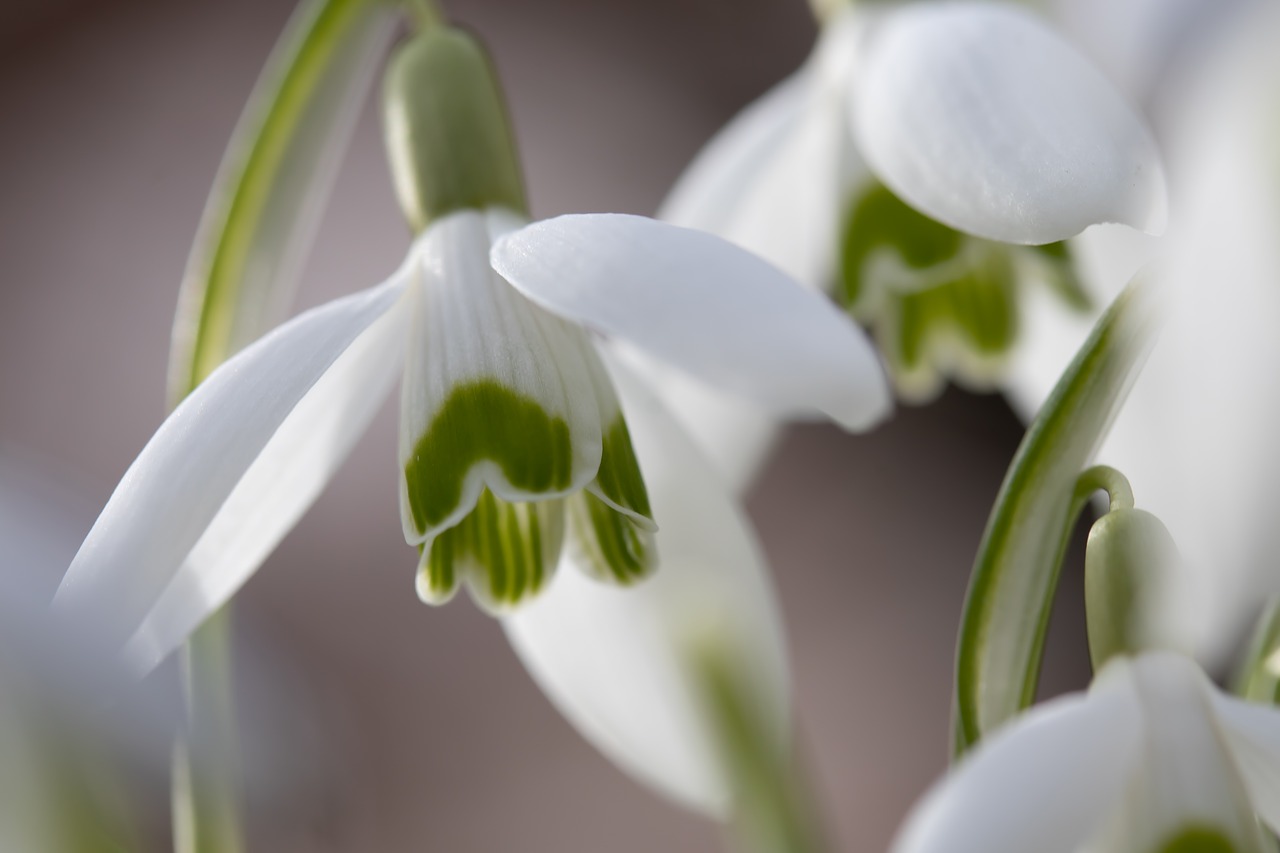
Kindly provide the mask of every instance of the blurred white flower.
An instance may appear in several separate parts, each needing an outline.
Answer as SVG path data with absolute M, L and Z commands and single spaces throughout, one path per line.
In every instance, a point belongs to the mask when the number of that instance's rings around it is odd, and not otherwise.
M 1181 637 L 1178 644 L 1213 662 L 1230 648 L 1264 597 L 1280 589 L 1275 563 L 1275 514 L 1280 505 L 1280 458 L 1273 438 L 1280 430 L 1280 340 L 1273 321 L 1280 313 L 1280 110 L 1280 58 L 1273 47 L 1280 36 L 1280 14 L 1268 3 L 1236 21 L 1182 78 L 1178 101 L 1166 103 L 1174 224 L 1167 237 L 1155 240 L 1108 228 L 1091 229 L 1078 240 L 1083 279 L 1101 305 L 1143 264 L 1158 259 L 1160 291 L 1169 308 L 1162 334 L 1097 458 L 1125 472 L 1144 506 L 1165 521 L 1185 558 L 1185 570 L 1172 578 L 1161 634 Z M 1039 303 L 1028 317 L 1027 333 L 1008 380 L 1009 397 L 1024 418 L 1032 416 L 1087 333 L 1092 319 L 1068 317 Z
M 1004 726 L 963 760 L 923 798 L 910 815 L 892 849 L 896 853 L 1058 853 L 1205 850 L 1259 853 L 1270 848 L 1258 819 L 1274 831 L 1280 826 L 1280 709 L 1241 701 L 1217 691 L 1194 662 L 1172 652 L 1149 652 L 1135 658 L 1115 658 L 1099 674 L 1087 695 L 1071 695 L 1044 703 Z
M 1047 244 L 1067 239 L 1095 222 L 1120 222 L 1154 232 L 1163 228 L 1166 204 L 1160 157 L 1144 124 L 1102 76 L 1033 14 L 1010 3 L 940 2 L 887 8 L 848 3 L 827 23 L 806 65 L 742 112 L 708 144 L 680 178 L 659 215 L 672 222 L 712 231 L 759 253 L 809 285 L 836 293 L 855 314 L 874 327 L 901 392 L 918 399 L 938 391 L 942 372 L 989 387 L 1018 331 L 1018 278 L 1069 278 L 1069 262 L 1060 252 L 1020 250 L 998 243 Z M 687 383 L 661 383 L 668 399 L 736 486 L 745 484 L 773 434 L 769 419 Z
M 69 568 L 54 603 L 63 618 L 90 626 L 104 648 L 123 648 L 130 666 L 145 672 L 238 590 L 314 500 L 378 408 L 404 361 L 401 414 L 401 506 L 406 540 L 421 548 L 418 588 L 424 600 L 443 601 L 466 575 L 482 605 L 507 610 L 542 586 L 557 565 L 566 502 L 577 547 L 596 559 L 576 562 L 597 577 L 628 583 L 648 571 L 649 505 L 614 392 L 584 325 L 627 340 L 703 379 L 750 396 L 780 414 L 823 411 L 850 429 L 866 428 L 885 414 L 889 402 L 883 376 L 866 339 L 840 312 L 766 263 L 719 238 L 638 217 L 608 215 L 567 217 L 527 226 L 512 213 L 461 209 L 429 224 L 400 269 L 382 284 L 313 309 L 284 324 L 219 368 L 171 414 L 129 469 Z
M 748 699 L 778 739 L 770 748 L 787 746 L 789 694 L 782 623 L 765 563 L 748 521 L 703 455 L 645 384 L 615 364 L 614 375 L 652 497 L 662 569 L 637 588 L 621 589 L 591 582 L 579 572 L 561 572 L 544 595 L 504 620 L 508 636 L 526 667 L 561 711 L 592 743 L 624 769 L 682 803 L 721 818 L 727 815 L 734 794 L 703 697 L 694 655 L 696 644 L 709 641 L 733 657 L 729 662 L 747 681 Z M 582 559 L 570 552 L 568 562 Z

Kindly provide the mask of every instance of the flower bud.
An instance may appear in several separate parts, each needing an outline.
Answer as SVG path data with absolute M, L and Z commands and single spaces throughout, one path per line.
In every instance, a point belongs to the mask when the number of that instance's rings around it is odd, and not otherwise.
M 1180 558 L 1175 544 L 1165 525 L 1150 512 L 1122 507 L 1105 515 L 1091 527 L 1086 548 L 1085 573 L 1086 611 L 1090 653 L 1095 672 L 1111 657 L 1118 654 L 1133 654 L 1165 645 L 1159 641 L 1155 616 L 1164 585 Z
M 404 214 L 417 233 L 434 220 L 457 210 L 504 207 L 522 214 L 527 212 L 522 180 L 502 93 L 487 53 L 475 38 L 455 28 L 429 28 L 394 51 L 384 77 L 384 124 L 394 185 Z

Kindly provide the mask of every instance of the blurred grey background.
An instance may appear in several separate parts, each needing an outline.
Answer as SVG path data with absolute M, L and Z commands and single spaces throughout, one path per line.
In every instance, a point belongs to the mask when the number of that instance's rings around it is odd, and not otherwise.
M 236 600 L 247 748 L 286 756 L 292 784 L 263 786 L 250 815 L 254 851 L 546 850 L 694 851 L 720 848 L 717 828 L 670 805 L 615 770 L 558 717 L 517 663 L 496 625 L 462 597 L 446 608 L 428 609 L 412 592 L 414 554 L 403 544 L 396 504 L 395 411 L 389 406 L 319 503 Z M 245 98 L 292 6 L 290 0 L 97 0 L 5 0 L 0 15 L 0 448 L 23 454 L 77 490 L 84 506 L 97 508 L 163 417 L 165 360 L 179 277 L 214 172 Z M 968 572 L 992 500 L 1022 430 L 1001 399 L 951 391 L 930 407 L 905 409 L 874 435 L 853 437 L 824 426 L 792 428 L 754 490 L 749 505 L 776 575 L 789 628 L 800 741 L 834 849 L 884 850 L 907 807 L 945 766 L 954 637 Z M 803 61 L 815 30 L 803 0 L 452 0 L 448 9 L 489 41 L 507 86 L 536 215 L 605 210 L 651 214 L 687 159 L 734 112 Z M 301 286 L 300 308 L 370 285 L 397 266 L 409 239 L 390 191 L 374 98 L 365 110 Z M 1087 680 L 1077 545 L 1068 561 L 1046 666 L 1046 692 L 1081 687 Z M 163 779 L 137 794 L 139 818 L 158 851 L 168 846 Z

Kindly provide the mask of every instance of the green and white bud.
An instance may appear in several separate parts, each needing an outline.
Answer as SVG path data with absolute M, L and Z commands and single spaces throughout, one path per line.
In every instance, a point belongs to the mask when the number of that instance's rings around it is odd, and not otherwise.
M 527 205 L 516 151 L 502 92 L 488 54 L 478 40 L 457 28 L 432 26 L 396 49 L 384 77 L 384 126 L 395 190 L 407 220 L 416 233 L 424 230 L 430 223 L 450 213 L 466 209 L 502 208 L 527 215 Z

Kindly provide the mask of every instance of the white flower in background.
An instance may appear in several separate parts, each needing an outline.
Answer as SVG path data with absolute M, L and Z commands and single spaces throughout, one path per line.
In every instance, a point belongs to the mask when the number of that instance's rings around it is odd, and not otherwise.
M 648 582 L 628 590 L 596 583 L 575 571 L 561 571 L 545 594 L 504 620 L 507 634 L 526 667 L 557 706 L 593 744 L 624 769 L 687 805 L 723 819 L 730 805 L 732 790 L 701 695 L 690 646 L 705 635 L 735 657 L 731 663 L 749 679 L 750 700 L 784 747 L 789 742 L 788 685 L 782 624 L 765 563 L 749 524 L 708 461 L 648 388 L 623 369 L 614 372 L 652 498 L 662 567 Z M 568 562 L 582 560 L 571 553 Z
M 997 381 L 1020 326 L 1018 283 L 1029 276 L 1047 281 L 1073 304 L 1078 302 L 1067 254 L 1057 243 L 1098 222 L 1118 222 L 1153 231 L 1164 227 L 1164 184 L 1157 150 L 1143 123 L 1099 73 L 1031 13 L 1008 3 L 937 2 L 894 8 L 847 4 L 827 23 L 806 65 L 741 113 L 707 145 L 678 181 L 659 217 L 716 233 L 760 254 L 811 286 L 827 290 L 874 329 L 900 393 L 919 400 L 937 392 L 946 373 L 983 388 Z M 686 383 L 662 381 L 667 398 L 734 483 L 744 485 L 774 431 L 768 418 Z M 1006 244 L 1054 244 L 1036 250 Z
M 1280 589 L 1275 562 L 1274 518 L 1279 504 L 1280 461 L 1274 439 L 1280 428 L 1280 340 L 1273 321 L 1280 309 L 1280 107 L 1280 63 L 1273 47 L 1280 36 L 1280 18 L 1271 4 L 1262 4 L 1236 21 L 1164 97 L 1175 223 L 1168 236 L 1154 241 L 1106 228 L 1087 232 L 1079 242 L 1084 280 L 1103 305 L 1143 263 L 1159 259 L 1161 291 L 1169 306 L 1162 334 L 1097 458 L 1124 471 L 1149 508 L 1167 524 L 1184 556 L 1185 569 L 1172 577 L 1162 634 L 1180 637 L 1179 645 L 1212 662 L 1229 650 L 1262 598 Z M 1025 418 L 1034 415 L 1092 322 L 1065 316 L 1041 306 L 1029 319 L 1027 339 L 1009 377 L 1010 399 Z
M 402 518 L 407 541 L 421 548 L 417 589 L 427 601 L 445 600 L 465 577 L 481 603 L 498 611 L 516 604 L 545 584 L 556 566 L 566 513 L 580 549 L 595 558 L 577 564 L 602 578 L 627 582 L 647 571 L 651 522 L 647 496 L 614 392 L 582 323 L 623 338 L 707 381 L 748 395 L 780 412 L 824 411 L 849 428 L 867 428 L 885 414 L 889 395 L 866 338 L 838 311 L 769 265 L 716 237 L 637 217 L 601 215 L 551 219 L 497 239 L 521 223 L 504 210 L 462 211 L 434 221 L 413 245 L 406 263 L 383 284 L 313 309 L 281 326 L 219 368 L 171 414 L 127 472 L 66 574 L 55 604 L 65 617 L 96 621 L 105 641 L 128 643 L 127 657 L 142 670 L 156 663 L 235 592 L 310 505 L 366 426 L 404 363 L 400 449 Z
M 894 853 L 1084 853 L 1169 853 L 1183 850 L 1257 852 L 1274 849 L 1258 820 L 1274 831 L 1280 826 L 1280 710 L 1239 700 L 1219 692 L 1193 661 L 1171 652 L 1149 652 L 1134 658 L 1115 658 L 1100 672 L 1089 692 L 1055 699 L 1033 709 L 996 732 L 943 778 L 912 811 L 893 847 Z

